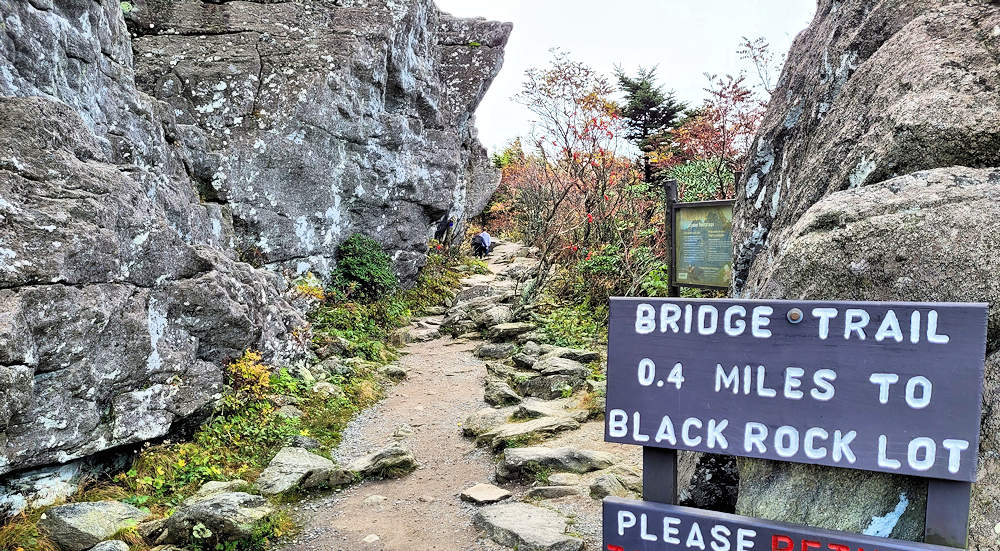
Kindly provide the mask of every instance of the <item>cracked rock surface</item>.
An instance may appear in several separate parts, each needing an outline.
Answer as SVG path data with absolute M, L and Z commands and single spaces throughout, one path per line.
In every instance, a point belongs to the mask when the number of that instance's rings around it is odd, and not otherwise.
M 3 25 L 0 35 L 0 518 L 33 503 L 50 503 L 72 492 L 84 468 L 60 468 L 102 452 L 165 436 L 183 422 L 206 412 L 222 385 L 222 366 L 248 349 L 260 349 L 269 361 L 293 361 L 303 356 L 301 304 L 290 294 L 286 276 L 309 270 L 327 275 L 338 243 L 353 232 L 371 233 L 390 251 L 405 281 L 423 264 L 427 239 L 442 219 L 461 220 L 479 212 L 499 181 L 475 135 L 473 112 L 500 66 L 510 26 L 481 20 L 462 20 L 440 13 L 430 0 L 267 2 L 135 1 L 126 18 L 118 0 L 0 0 Z

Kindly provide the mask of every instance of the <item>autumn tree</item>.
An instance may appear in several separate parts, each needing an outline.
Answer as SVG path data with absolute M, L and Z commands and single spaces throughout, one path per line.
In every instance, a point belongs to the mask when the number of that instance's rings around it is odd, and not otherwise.
M 628 252 L 616 257 L 627 262 L 635 248 L 637 239 L 648 239 L 649 217 L 637 216 L 635 208 L 647 208 L 642 202 L 648 194 L 641 187 L 641 177 L 626 152 L 628 124 L 620 115 L 612 98 L 615 88 L 607 78 L 555 49 L 548 67 L 528 69 L 522 89 L 515 99 L 527 107 L 536 117 L 531 148 L 522 164 L 504 172 L 504 187 L 513 190 L 515 224 L 522 233 L 522 240 L 539 248 L 541 261 L 535 280 L 537 289 L 544 285 L 554 263 L 572 264 L 593 257 L 594 251 L 614 244 L 615 250 Z

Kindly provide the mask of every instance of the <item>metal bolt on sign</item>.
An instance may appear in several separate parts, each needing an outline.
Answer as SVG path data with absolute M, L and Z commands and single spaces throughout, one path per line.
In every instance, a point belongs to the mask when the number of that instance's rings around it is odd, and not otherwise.
M 791 308 L 787 313 L 786 317 L 790 323 L 800 323 L 803 319 L 803 313 L 801 309 L 797 308 Z

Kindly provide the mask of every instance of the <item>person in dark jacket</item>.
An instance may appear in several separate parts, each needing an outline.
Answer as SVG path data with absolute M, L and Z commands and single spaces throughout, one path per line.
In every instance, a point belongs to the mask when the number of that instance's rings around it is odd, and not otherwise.
M 492 240 L 490 235 L 485 231 L 476 235 L 472 240 L 472 247 L 474 256 L 478 258 L 483 258 L 490 252 L 492 244 Z

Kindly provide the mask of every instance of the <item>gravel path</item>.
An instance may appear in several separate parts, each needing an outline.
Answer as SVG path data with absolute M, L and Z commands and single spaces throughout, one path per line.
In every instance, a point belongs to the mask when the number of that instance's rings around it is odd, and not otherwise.
M 486 374 L 484 364 L 472 355 L 473 343 L 444 338 L 433 341 L 408 345 L 400 364 L 409 371 L 408 379 L 390 390 L 387 398 L 355 419 L 344 432 L 344 441 L 335 454 L 343 463 L 399 439 L 413 451 L 421 466 L 417 471 L 400 479 L 366 483 L 352 487 L 333 496 L 305 502 L 296 507 L 295 516 L 306 525 L 304 532 L 289 550 L 466 550 L 495 550 L 501 548 L 487 541 L 481 541 L 470 523 L 473 508 L 459 499 L 459 493 L 470 485 L 491 480 L 494 470 L 493 457 L 462 437 L 459 423 L 468 415 L 483 406 L 481 378 Z M 412 435 L 396 437 L 397 430 L 404 424 L 412 428 Z M 378 536 L 378 541 L 369 544 L 363 541 L 371 535 Z M 410 432 L 404 427 L 400 434 Z
M 406 551 L 498 551 L 506 549 L 483 537 L 470 524 L 476 508 L 458 498 L 462 490 L 481 482 L 494 483 L 495 457 L 462 436 L 460 423 L 471 413 L 485 407 L 482 382 L 486 374 L 485 364 L 471 353 L 479 342 L 445 337 L 431 341 L 409 344 L 399 364 L 409 372 L 406 380 L 390 389 L 384 401 L 358 415 L 345 430 L 343 442 L 333 455 L 343 463 L 399 440 L 412 450 L 421 466 L 416 472 L 395 480 L 362 483 L 330 496 L 309 500 L 293 506 L 292 513 L 305 527 L 297 539 L 285 546 L 286 550 L 372 551 L 379 550 Z M 534 502 L 557 511 L 571 520 L 573 531 L 585 539 L 587 550 L 601 549 L 600 501 L 591 499 L 584 486 L 580 495 Z M 624 465 L 638 467 L 642 458 L 639 448 L 603 443 L 603 422 L 595 421 L 584 423 L 580 430 L 564 433 L 544 444 L 552 447 L 567 446 L 612 452 L 620 456 Z M 519 250 L 512 245 L 500 246 L 490 259 L 490 269 L 496 274 L 506 267 L 505 262 Z M 512 484 L 504 485 L 519 500 L 529 490 L 529 486 Z M 585 486 L 597 474 L 583 476 Z M 479 283 L 489 277 L 477 276 Z

